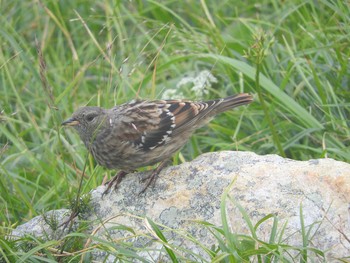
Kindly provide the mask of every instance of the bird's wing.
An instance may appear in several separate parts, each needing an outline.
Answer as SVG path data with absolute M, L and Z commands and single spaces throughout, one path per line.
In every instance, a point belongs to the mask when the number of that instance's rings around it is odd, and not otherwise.
M 178 133 L 187 129 L 194 130 L 192 126 L 195 125 L 199 118 L 205 115 L 210 111 L 210 104 L 203 102 L 196 102 L 181 100 L 160 100 L 156 101 L 138 101 L 131 103 L 118 106 L 113 109 L 118 117 L 116 125 L 119 131 L 118 134 L 120 140 L 130 142 L 137 147 L 141 148 L 144 150 L 151 150 L 165 143 Z

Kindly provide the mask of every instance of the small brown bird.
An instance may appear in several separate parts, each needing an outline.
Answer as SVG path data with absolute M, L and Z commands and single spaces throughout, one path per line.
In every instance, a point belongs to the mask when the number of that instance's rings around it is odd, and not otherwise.
M 116 188 L 125 175 L 141 167 L 155 164 L 160 162 L 159 166 L 153 171 L 146 186 L 140 193 L 144 192 L 172 156 L 176 152 L 185 144 L 193 132 L 207 123 L 217 114 L 239 106 L 251 103 L 253 100 L 251 95 L 244 93 L 230 97 L 202 102 L 196 102 L 185 100 L 166 100 L 144 101 L 135 101 L 117 106 L 110 109 L 105 109 L 98 107 L 82 107 L 73 113 L 72 117 L 62 123 L 62 125 L 74 127 L 87 148 L 99 165 L 109 168 L 121 170 L 109 183 L 107 188 L 103 194 L 107 193 L 114 183 Z

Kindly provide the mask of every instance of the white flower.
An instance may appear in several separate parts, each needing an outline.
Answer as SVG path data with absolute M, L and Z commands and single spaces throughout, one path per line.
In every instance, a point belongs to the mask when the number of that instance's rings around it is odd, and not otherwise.
M 202 99 L 205 95 L 209 93 L 209 88 L 211 88 L 212 84 L 213 83 L 217 83 L 218 81 L 216 77 L 208 70 L 204 70 L 198 73 L 198 75 L 194 77 L 185 77 L 180 80 L 177 84 L 175 89 L 169 89 L 164 92 L 162 96 L 163 99 L 167 99 L 172 98 L 170 99 L 184 98 L 183 93 L 179 90 L 186 88 L 185 86 L 192 83 L 192 87 L 190 89 L 191 92 L 194 93 L 196 99 Z
M 216 83 L 218 82 L 216 78 L 213 76 L 211 72 L 207 70 L 204 70 L 200 72 L 198 76 L 193 79 L 193 83 L 194 85 L 191 89 L 195 94 L 197 98 L 201 98 L 209 92 L 208 89 L 211 88 L 212 84 L 212 83 Z
M 179 92 L 178 89 L 168 89 L 163 93 L 162 98 L 163 99 L 183 99 L 184 97 L 182 93 L 183 92 Z

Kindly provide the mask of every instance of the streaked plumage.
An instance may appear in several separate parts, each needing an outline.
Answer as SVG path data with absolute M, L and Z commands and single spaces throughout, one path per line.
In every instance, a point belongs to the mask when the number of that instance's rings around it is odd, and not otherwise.
M 144 101 L 136 101 L 116 106 L 110 109 L 105 109 L 98 107 L 83 107 L 74 112 L 71 118 L 62 123 L 62 125 L 73 126 L 78 132 L 85 145 L 99 164 L 110 169 L 120 169 L 127 173 L 144 166 L 151 165 L 167 160 L 184 145 L 195 130 L 209 122 L 216 114 L 223 112 L 238 106 L 248 104 L 252 102 L 252 97 L 248 94 L 244 93 L 221 99 L 212 100 L 204 102 L 196 102 L 185 100 L 166 100 Z

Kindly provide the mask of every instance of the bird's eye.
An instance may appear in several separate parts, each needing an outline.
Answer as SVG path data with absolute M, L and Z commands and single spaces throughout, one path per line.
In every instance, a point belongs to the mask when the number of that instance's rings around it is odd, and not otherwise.
M 90 114 L 86 116 L 85 119 L 89 122 L 90 122 L 97 116 L 94 114 Z

